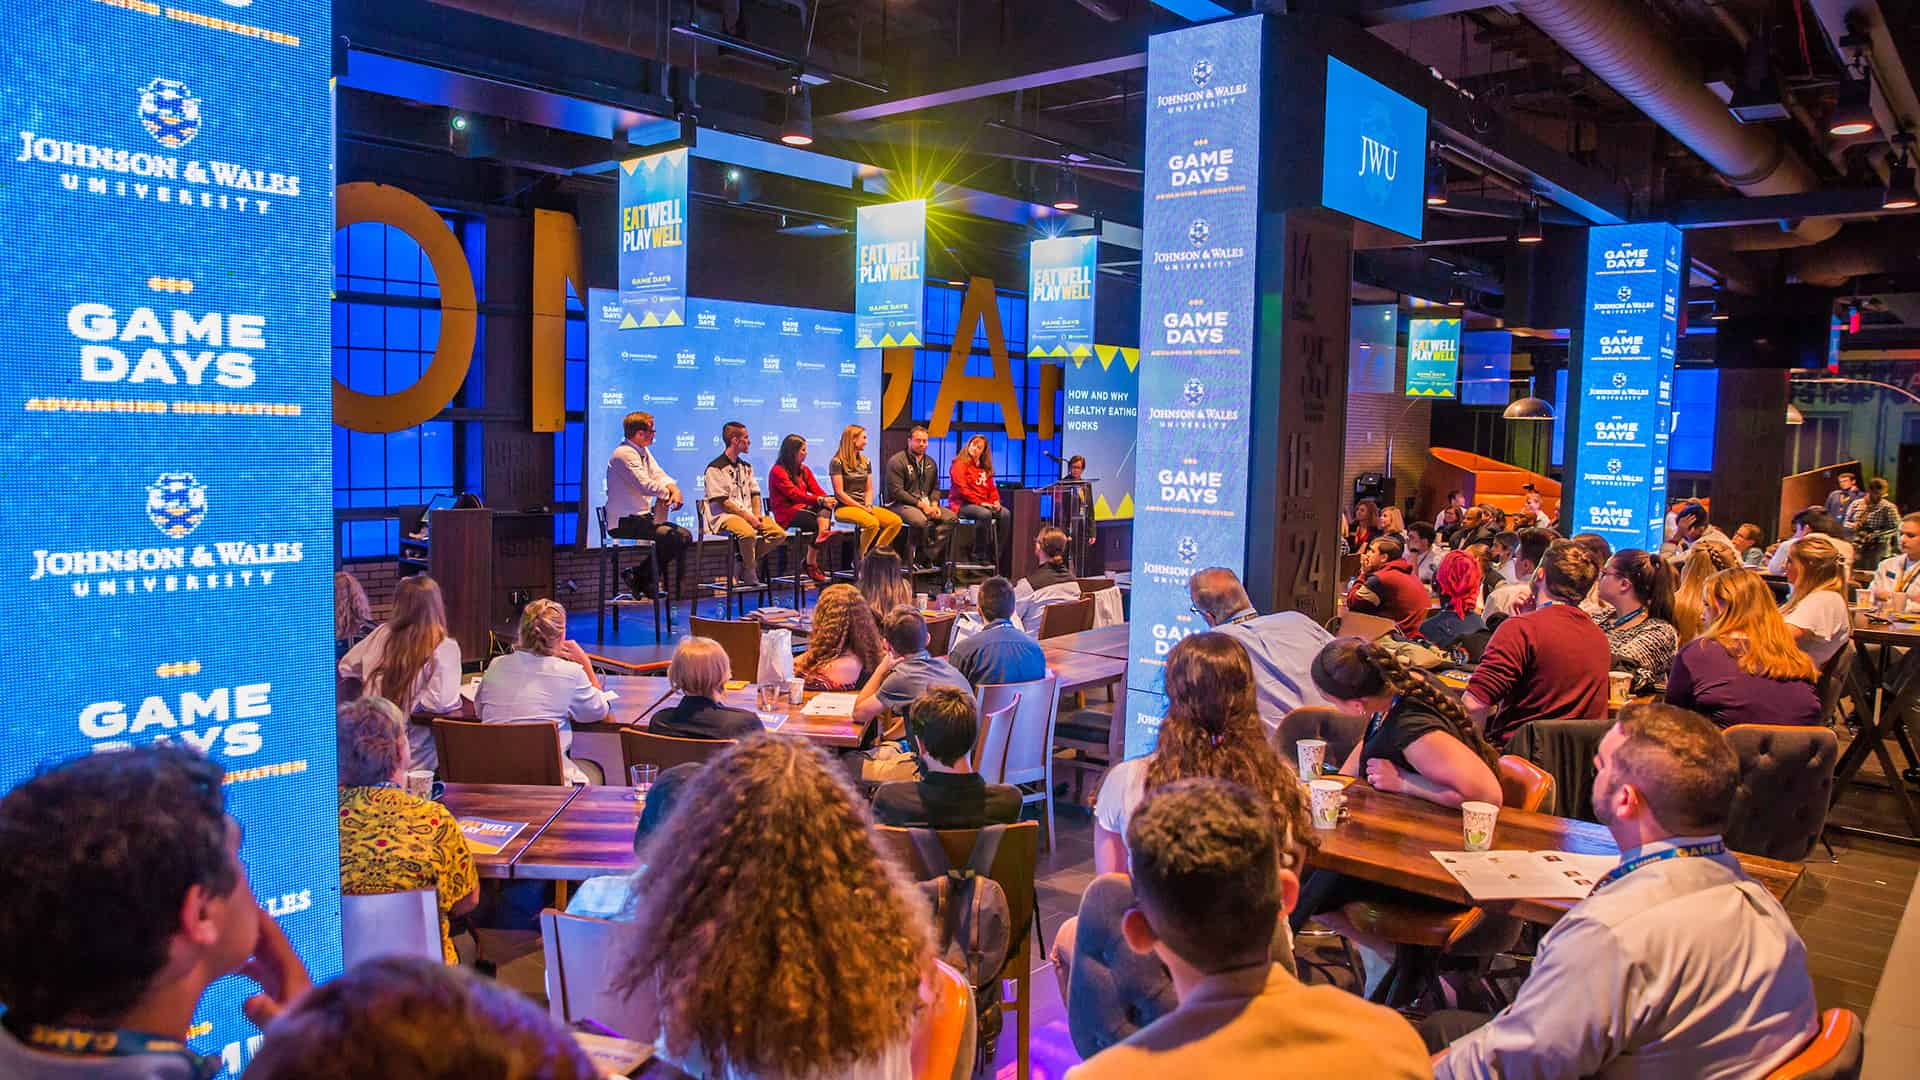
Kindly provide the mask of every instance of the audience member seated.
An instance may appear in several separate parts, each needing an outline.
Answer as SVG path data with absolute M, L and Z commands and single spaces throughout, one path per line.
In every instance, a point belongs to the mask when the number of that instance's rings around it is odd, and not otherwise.
M 403 714 L 422 713 L 451 716 L 461 710 L 460 686 L 462 659 L 458 642 L 447 633 L 444 603 L 438 584 L 424 573 L 402 579 L 396 588 L 393 617 L 352 647 L 339 662 L 337 672 L 347 699 L 362 693 L 383 697 L 397 705 Z M 436 769 L 437 756 L 430 726 L 408 724 L 408 736 L 414 768 Z
M 713 639 L 695 636 L 682 639 L 676 647 L 668 669 L 668 685 L 684 695 L 673 707 L 657 713 L 648 724 L 649 733 L 682 738 L 719 740 L 743 738 L 764 729 L 755 712 L 722 704 L 719 700 L 731 675 L 729 659 L 723 646 Z
M 1456 550 L 1463 550 L 1475 544 L 1490 544 L 1499 531 L 1486 507 L 1478 504 L 1465 508 L 1462 523 L 1449 537 L 1449 545 Z
M 1840 564 L 1837 550 L 1823 537 L 1807 537 L 1797 544 L 1788 560 L 1787 577 L 1792 592 L 1780 611 L 1795 641 L 1821 670 L 1846 645 L 1851 633 L 1851 614 L 1848 603 L 1848 579 Z
M 589 777 L 566 756 L 573 739 L 572 723 L 604 721 L 611 712 L 589 658 L 578 644 L 566 637 L 565 609 L 552 599 L 535 599 L 523 609 L 515 650 L 489 662 L 474 700 L 479 719 L 485 723 L 548 720 L 559 720 L 559 741 L 569 783 L 586 784 Z
M 581 882 L 568 901 L 566 914 L 611 920 L 630 919 L 633 883 L 646 869 L 645 861 L 638 861 L 632 873 L 598 875 Z M 686 785 L 701 769 L 701 765 L 689 762 L 670 767 L 659 772 L 645 798 L 634 834 L 633 847 L 637 858 L 643 852 L 646 840 L 658 831 L 679 803 Z
M 1448 1035 L 1470 1028 L 1474 1020 L 1457 1013 L 1438 1014 L 1426 1023 L 1430 1049 L 1446 1049 L 1434 1064 L 1437 1080 L 1509 1077 L 1682 1077 L 1711 1080 L 1766 1076 L 1799 1052 L 1817 1030 L 1818 1014 L 1804 947 L 1786 913 L 1765 888 L 1749 879 L 1720 840 L 1738 780 L 1737 758 L 1720 733 L 1699 716 L 1666 705 L 1630 705 L 1600 743 L 1592 802 L 1621 851 L 1621 862 L 1541 940 L 1530 972 L 1507 1009 L 1446 1045 Z
M 1607 706 L 1609 654 L 1605 635 L 1578 606 L 1594 582 L 1598 571 L 1584 546 L 1560 539 L 1549 546 L 1535 578 L 1532 611 L 1502 621 L 1494 631 L 1462 699 L 1469 714 L 1497 747 L 1520 725 L 1542 718 L 1605 718 Z
M 1594 533 L 1581 533 L 1568 538 L 1573 542 L 1585 547 L 1593 559 L 1595 566 L 1604 570 L 1613 556 L 1612 547 L 1604 537 Z M 1598 597 L 1598 578 L 1596 584 L 1581 605 L 1582 609 L 1598 622 L 1613 615 L 1613 609 Z
M 1821 718 L 1816 687 L 1818 671 L 1810 656 L 1798 647 L 1765 582 L 1754 572 L 1738 566 L 1710 578 L 1704 591 L 1708 626 L 1703 635 L 1679 649 L 1668 678 L 1666 702 L 1702 714 L 1722 728 L 1737 724 L 1816 724 Z
M 1694 546 L 1702 542 L 1715 542 L 1732 549 L 1731 540 L 1723 531 L 1710 523 L 1707 507 L 1702 503 L 1689 501 L 1673 513 L 1675 526 L 1673 544 L 1674 550 L 1666 553 L 1671 561 L 1680 562 L 1686 558 Z
M 1347 637 L 1330 643 L 1314 658 L 1313 675 L 1317 686 L 1340 710 L 1370 718 L 1366 732 L 1339 768 L 1342 775 L 1365 779 L 1375 790 L 1408 795 L 1449 808 L 1470 801 L 1502 804 L 1496 752 L 1478 732 L 1450 691 L 1430 675 L 1402 664 L 1389 649 Z M 1361 949 L 1369 992 L 1390 967 L 1394 946 L 1387 940 L 1360 933 L 1337 912 L 1346 902 L 1371 896 L 1404 905 L 1432 904 L 1411 893 L 1318 869 L 1310 875 L 1291 917 L 1295 930 L 1317 915 Z
M 1407 536 L 1405 516 L 1399 508 L 1391 505 L 1382 509 L 1379 516 L 1381 536 L 1394 538 L 1405 546 Z
M 1796 512 L 1790 520 L 1794 530 L 1786 540 L 1776 545 L 1767 558 L 1766 572 L 1776 575 L 1784 575 L 1792 547 L 1800 540 L 1809 535 L 1824 535 L 1836 548 L 1849 573 L 1856 562 L 1854 547 L 1848 539 L 1844 526 L 1818 506 L 1811 506 Z
M 223 769 L 187 748 L 170 744 L 84 755 L 27 779 L 0 799 L 0 990 L 7 1012 L 0 1020 L 0 1076 L 54 1080 L 197 1080 L 210 1074 L 205 1063 L 184 1044 L 195 1021 L 235 1018 L 198 1013 L 209 984 L 244 967 L 262 990 L 241 1006 L 248 1019 L 264 1027 L 309 989 L 309 976 L 278 924 L 256 901 L 240 854 L 241 828 L 224 810 Z
M 1607 637 L 1612 669 L 1633 674 L 1631 693 L 1646 693 L 1665 681 L 1680 643 L 1672 622 L 1673 612 L 1672 565 L 1645 550 L 1622 549 L 1601 570 L 1597 586 L 1599 597 L 1613 612 L 1599 624 Z
M 274 1025 L 246 1072 L 247 1080 L 473 1080 L 597 1080 L 600 1074 L 594 1062 L 563 1027 L 522 994 L 484 978 L 416 958 L 384 957 L 366 962 L 309 993 Z
M 738 743 L 710 761 L 688 785 L 680 807 L 641 852 L 649 870 L 636 878 L 633 912 L 612 957 L 612 991 L 625 998 L 651 994 L 658 1002 L 660 1054 L 671 1064 L 706 1080 L 846 1077 L 855 1080 L 890 1080 L 911 1076 L 910 1046 L 934 949 L 924 903 L 897 864 L 882 853 L 864 810 L 832 761 L 800 737 L 769 733 Z
M 1894 596 L 1903 596 L 1907 610 L 1920 610 L 1920 513 L 1911 513 L 1901 519 L 1898 540 L 1899 553 L 1881 562 L 1875 570 L 1871 588 L 1872 598 L 1876 604 L 1882 604 Z
M 404 787 L 409 766 L 406 716 L 392 703 L 378 696 L 364 696 L 337 709 L 337 744 L 340 791 L 339 836 L 341 891 L 345 896 L 373 895 L 431 889 L 437 893 L 443 955 L 447 964 L 459 963 L 448 926 L 449 917 L 468 914 L 479 901 L 479 879 L 470 849 L 453 815 L 441 804 L 410 794 Z
M 1361 574 L 1345 597 L 1347 610 L 1391 619 L 1407 635 L 1418 636 L 1429 607 L 1430 596 L 1405 559 L 1401 542 L 1389 536 L 1381 536 L 1370 542 L 1361 554 Z
M 1413 566 L 1415 574 L 1423 584 L 1429 585 L 1433 584 L 1443 552 L 1437 546 L 1437 533 L 1430 524 L 1418 520 L 1409 524 L 1405 537 L 1405 554 L 1409 564 Z
M 1767 556 L 1763 546 L 1763 533 L 1759 525 L 1749 522 L 1738 526 L 1730 538 L 1730 542 L 1743 565 L 1754 567 L 1764 564 Z
M 1051 604 L 1077 601 L 1081 596 L 1076 577 L 1070 565 L 1069 552 L 1070 539 L 1062 530 L 1046 526 L 1037 533 L 1033 550 L 1036 561 L 1036 568 L 1016 585 L 1016 617 L 1020 626 L 1031 632 L 1038 632 L 1041 615 L 1040 609 Z
M 1717 574 L 1740 565 L 1730 545 L 1707 542 L 1697 544 L 1681 566 L 1678 582 L 1674 588 L 1673 621 L 1678 642 L 1683 646 L 1699 635 L 1705 627 L 1704 592 L 1706 581 Z
M 1478 561 L 1465 552 L 1449 551 L 1442 557 L 1434 582 L 1440 595 L 1440 610 L 1424 621 L 1420 628 L 1421 635 L 1437 648 L 1448 649 L 1468 636 L 1483 631 L 1486 625 L 1478 610 L 1482 577 L 1482 569 Z
M 1888 498 L 1889 486 L 1884 477 L 1874 477 L 1867 482 L 1864 497 L 1850 505 L 1844 523 L 1849 532 L 1862 567 L 1876 566 L 1891 553 L 1898 536 L 1900 515 L 1897 506 Z
M 835 583 L 820 592 L 813 613 L 806 652 L 795 660 L 795 672 L 805 680 L 806 689 L 818 691 L 855 691 L 881 661 L 883 648 L 873 610 L 855 586 Z
M 336 657 L 343 657 L 372 627 L 371 606 L 364 587 L 353 574 L 341 568 L 334 574 L 334 616 Z
M 1271 732 L 1277 730 L 1283 717 L 1295 708 L 1327 704 L 1312 683 L 1310 672 L 1311 657 L 1333 636 L 1302 612 L 1286 611 L 1262 616 L 1255 610 L 1245 588 L 1232 570 L 1213 566 L 1193 574 L 1188 581 L 1191 606 L 1212 629 L 1240 643 L 1253 666 L 1259 718 Z
M 969 760 L 979 734 L 979 715 L 973 694 L 954 687 L 934 686 L 908 707 L 907 722 L 923 775 L 921 780 L 887 782 L 877 788 L 872 806 L 875 818 L 880 824 L 938 829 L 973 829 L 996 823 L 1010 824 L 1018 819 L 1023 801 L 1019 789 L 1008 785 L 987 785 Z
M 1016 604 L 1014 588 L 1007 579 L 995 576 L 979 586 L 979 612 L 985 626 L 953 647 L 947 659 L 974 686 L 1027 682 L 1044 678 L 1046 673 L 1046 655 L 1036 640 L 1011 622 Z
M 1066 1073 L 1070 1080 L 1141 1077 L 1300 1076 L 1428 1077 L 1430 1069 L 1420 1039 L 1398 1014 L 1328 985 L 1306 986 L 1270 957 L 1273 938 L 1300 887 L 1289 860 L 1288 821 L 1252 789 L 1216 778 L 1180 780 L 1157 789 L 1142 802 L 1128 826 L 1129 871 L 1136 905 L 1123 916 L 1122 931 L 1131 950 L 1156 956 L 1171 973 L 1179 1007 Z
M 1382 535 L 1379 506 L 1374 498 L 1360 498 L 1354 505 L 1351 531 L 1347 534 L 1350 551 L 1362 551 L 1375 539 Z
M 875 550 L 862 558 L 856 573 L 856 586 L 867 602 L 876 626 L 895 608 L 913 603 L 913 590 L 904 573 L 899 555 L 890 550 Z
M 1531 600 L 1534 590 L 1534 578 L 1549 545 L 1556 541 L 1551 531 L 1529 526 L 1519 533 L 1509 559 L 1506 581 L 1495 586 L 1489 595 L 1485 607 L 1485 617 L 1497 626 L 1500 620 L 1520 613 Z
M 883 637 L 888 648 L 881 661 L 859 691 L 853 715 L 856 724 L 863 727 L 886 713 L 896 718 L 887 724 L 882 737 L 891 740 L 901 739 L 905 727 L 897 718 L 903 716 L 908 706 L 934 686 L 953 686 L 972 694 L 972 685 L 946 659 L 932 657 L 927 651 L 929 637 L 924 617 L 909 605 L 893 609 L 882 622 Z
M 1494 535 L 1491 541 L 1491 557 L 1496 566 L 1498 576 L 1491 584 L 1491 588 L 1497 588 L 1502 584 L 1522 580 L 1513 562 L 1513 556 L 1519 545 L 1519 535 L 1517 531 L 1502 530 Z

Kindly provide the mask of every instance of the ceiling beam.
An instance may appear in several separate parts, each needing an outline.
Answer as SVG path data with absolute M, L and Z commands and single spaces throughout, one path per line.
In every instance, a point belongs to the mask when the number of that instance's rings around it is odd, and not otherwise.
M 855 123 L 880 119 L 1057 84 L 1101 77 L 1146 68 L 1146 53 L 1140 52 L 1057 67 L 900 98 L 815 118 L 816 122 Z
M 1917 210 L 1890 210 L 1882 207 L 1884 193 L 1881 187 L 1858 187 L 1822 190 L 1797 194 L 1686 201 L 1670 204 L 1655 211 L 1653 217 L 1685 229 L 1713 229 L 1752 225 L 1764 225 L 1817 218 L 1876 218 L 1913 215 Z
M 1499 0 L 1293 0 L 1288 9 L 1297 13 L 1344 17 L 1365 26 L 1377 26 L 1468 12 L 1499 6 Z

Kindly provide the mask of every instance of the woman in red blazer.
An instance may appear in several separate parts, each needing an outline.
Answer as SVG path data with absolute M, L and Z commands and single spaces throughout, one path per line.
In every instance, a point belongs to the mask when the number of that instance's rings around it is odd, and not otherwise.
M 805 574 L 816 583 L 824 583 L 829 579 L 819 566 L 818 550 L 831 536 L 832 514 L 837 500 L 824 492 L 813 473 L 805 464 L 807 453 L 806 439 L 797 434 L 790 434 L 784 440 L 776 463 L 769 472 L 769 485 L 774 519 L 783 527 L 797 529 L 813 536 L 813 543 L 807 547 Z
M 1000 501 L 986 436 L 977 434 L 969 440 L 951 466 L 949 506 L 960 518 L 993 523 L 992 530 L 974 527 L 974 559 L 998 565 L 1001 545 L 1011 536 L 1011 513 Z

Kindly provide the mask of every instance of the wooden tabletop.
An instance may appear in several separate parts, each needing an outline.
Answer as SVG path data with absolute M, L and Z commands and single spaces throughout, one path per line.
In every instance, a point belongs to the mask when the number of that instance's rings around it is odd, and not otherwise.
M 671 660 L 676 646 L 670 644 L 648 645 L 622 645 L 610 644 L 582 645 L 590 659 L 603 668 L 625 674 L 637 674 L 649 671 L 664 671 Z
M 1313 868 L 1327 869 L 1464 905 L 1472 901 L 1432 855 L 1433 851 L 1462 849 L 1461 812 L 1408 796 L 1382 793 L 1359 781 L 1348 785 L 1348 812 L 1334 830 L 1313 830 L 1320 847 L 1308 861 Z M 1502 808 L 1496 825 L 1493 846 L 1498 849 L 1555 850 L 1594 854 L 1618 854 L 1610 833 L 1599 824 Z M 1766 887 L 1783 904 L 1805 870 L 1802 865 L 1738 853 L 1736 857 L 1749 876 Z M 1540 924 L 1556 923 L 1578 900 L 1532 899 L 1489 903 L 1485 907 Z
M 569 803 L 585 789 L 572 786 L 511 785 L 447 783 L 440 801 L 457 818 L 482 818 L 523 823 L 527 825 L 499 854 L 474 853 L 473 858 L 480 877 L 511 878 L 514 862 Z
M 632 788 L 595 786 L 582 789 L 580 794 L 569 802 L 512 863 L 514 878 L 576 881 L 603 874 L 629 873 L 634 869 L 634 835 L 642 804 L 634 799 Z
M 1129 626 L 1125 622 L 1108 626 L 1049 638 L 1041 643 L 1044 648 L 1050 651 L 1074 652 L 1124 660 L 1129 658 Z
M 615 724 L 645 729 L 654 715 L 677 704 L 683 695 L 668 688 L 664 679 L 640 677 L 636 678 L 609 678 L 606 685 L 621 695 L 611 706 Z M 838 748 L 857 748 L 862 745 L 864 732 L 852 720 L 805 716 L 803 712 L 804 703 L 796 705 L 782 701 L 780 708 L 787 718 L 778 731 L 802 735 L 818 745 Z M 749 686 L 743 689 L 723 691 L 720 699 L 722 704 L 758 713 L 755 688 Z M 805 701 L 817 697 L 816 692 L 807 692 Z
M 1920 644 L 1920 623 L 1897 618 L 1890 623 L 1870 621 L 1866 618 L 1867 613 L 1864 609 L 1852 608 L 1852 638 L 1857 643 L 1912 647 Z
M 1127 661 L 1093 654 L 1044 648 L 1050 640 L 1042 645 L 1046 652 L 1048 668 L 1058 679 L 1058 693 L 1067 694 L 1105 686 L 1124 681 L 1127 671 Z

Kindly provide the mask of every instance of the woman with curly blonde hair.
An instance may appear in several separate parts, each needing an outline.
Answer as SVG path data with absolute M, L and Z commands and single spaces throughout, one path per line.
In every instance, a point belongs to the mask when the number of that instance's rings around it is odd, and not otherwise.
M 813 615 L 812 628 L 807 651 L 796 660 L 795 669 L 810 690 L 840 691 L 858 689 L 868 674 L 879 665 L 883 653 L 879 631 L 870 607 L 856 587 L 845 583 L 832 585 L 821 591 Z
M 1706 582 L 1716 574 L 1742 564 L 1730 544 L 1714 540 L 1703 539 L 1695 543 L 1687 556 L 1682 568 L 1679 583 L 1674 590 L 1672 623 L 1676 629 L 1679 643 L 1683 646 L 1700 635 L 1705 625 L 1704 611 Z
M 924 905 L 908 879 L 880 850 L 867 814 L 835 766 L 801 737 L 766 733 L 744 741 L 714 757 L 688 785 L 678 809 L 637 858 L 649 869 L 635 881 L 634 918 L 615 946 L 611 990 L 629 1000 L 651 997 L 657 1004 L 659 1050 L 673 1065 L 707 1080 L 826 1079 L 905 1080 L 912 1074 L 911 1046 L 923 975 L 932 969 L 933 945 Z

